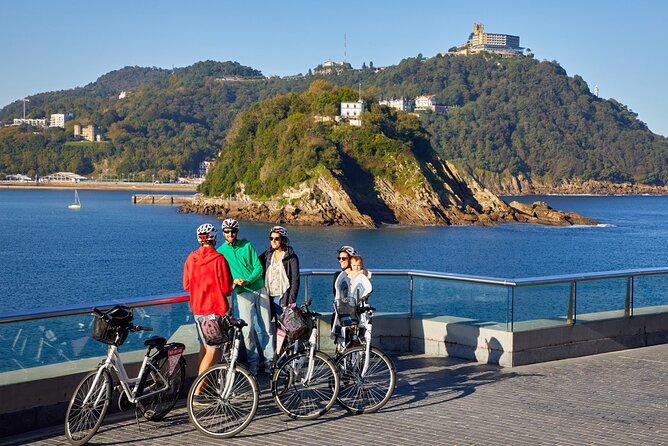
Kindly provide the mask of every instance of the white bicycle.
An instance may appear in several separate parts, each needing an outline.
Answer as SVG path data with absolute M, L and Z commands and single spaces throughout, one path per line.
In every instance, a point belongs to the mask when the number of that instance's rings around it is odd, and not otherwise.
M 162 420 L 174 406 L 182 389 L 185 378 L 185 361 L 182 356 L 186 345 L 179 343 L 167 343 L 165 337 L 153 336 L 145 341 L 144 345 L 148 347 L 137 377 L 129 377 L 118 352 L 118 347 L 124 343 L 129 332 L 152 331 L 152 327 L 144 327 L 132 324 L 133 312 L 131 308 L 124 306 L 116 306 L 105 312 L 94 308 L 93 339 L 109 345 L 106 358 L 96 370 L 86 375 L 76 389 L 68 406 L 65 422 L 65 434 L 71 444 L 82 445 L 86 443 L 95 435 L 102 423 L 110 403 L 114 386 L 111 371 L 115 372 L 118 378 L 118 387 L 120 391 L 119 406 L 123 411 L 135 406 L 146 419 L 153 421 Z
M 335 361 L 340 379 L 340 388 L 337 403 L 351 413 L 356 414 L 374 413 L 383 407 L 392 396 L 396 383 L 396 371 L 392 360 L 381 350 L 371 345 L 374 308 L 368 304 L 368 298 L 372 288 L 367 278 L 362 275 L 357 276 L 348 287 L 345 281 L 345 273 L 342 273 L 336 283 L 336 287 L 340 289 L 334 303 L 335 320 L 338 326 L 334 330 L 336 349 Z

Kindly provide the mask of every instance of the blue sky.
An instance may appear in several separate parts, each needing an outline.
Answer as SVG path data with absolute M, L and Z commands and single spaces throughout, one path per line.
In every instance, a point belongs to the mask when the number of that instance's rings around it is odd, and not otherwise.
M 375 66 L 396 64 L 403 58 L 422 54 L 429 57 L 466 41 L 474 22 L 483 23 L 487 32 L 520 35 L 522 46 L 531 48 L 538 60 L 557 60 L 571 75 L 580 74 L 593 90 L 598 84 L 601 97 L 615 99 L 627 105 L 656 133 L 668 136 L 668 89 L 664 83 L 668 75 L 664 30 L 668 9 L 666 2 L 658 0 L 558 1 L 448 1 L 341 0 L 328 2 L 310 1 L 163 1 L 134 0 L 57 2 L 37 0 L 29 2 L 7 2 L 0 9 L 0 107 L 29 95 L 85 85 L 107 72 L 127 66 L 183 67 L 202 60 L 233 60 L 260 70 L 266 75 L 286 75 L 304 72 L 329 58 L 338 62 L 344 57 L 344 32 L 347 36 L 347 60 L 357 67 L 372 60 Z

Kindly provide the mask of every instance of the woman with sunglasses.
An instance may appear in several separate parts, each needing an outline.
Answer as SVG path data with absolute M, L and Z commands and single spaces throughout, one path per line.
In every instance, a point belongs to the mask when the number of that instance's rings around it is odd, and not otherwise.
M 299 260 L 293 249 L 289 244 L 288 233 L 284 227 L 280 226 L 275 226 L 270 229 L 269 234 L 270 247 L 260 255 L 260 260 L 263 266 L 265 275 L 265 285 L 268 293 L 273 304 L 274 316 L 278 318 L 282 313 L 284 308 L 296 303 L 300 285 Z
M 336 272 L 334 273 L 332 289 L 335 296 L 336 294 L 336 283 L 337 279 L 342 271 L 348 273 L 352 270 L 351 263 L 351 258 L 359 253 L 351 246 L 345 245 L 338 249 L 337 254 L 337 258 L 341 271 L 341 272 Z

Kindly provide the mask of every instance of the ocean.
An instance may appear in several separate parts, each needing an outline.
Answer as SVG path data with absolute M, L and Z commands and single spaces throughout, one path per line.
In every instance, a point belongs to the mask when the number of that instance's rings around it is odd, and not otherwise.
M 34 310 L 182 292 L 182 265 L 189 252 L 197 248 L 195 228 L 208 221 L 220 229 L 220 222 L 212 217 L 177 213 L 175 206 L 131 204 L 131 194 L 142 192 L 83 190 L 79 192 L 82 205 L 80 210 L 67 209 L 74 195 L 72 190 L 2 189 L 0 193 L 0 313 Z M 388 226 L 377 230 L 333 227 L 288 227 L 291 243 L 299 256 L 301 268 L 337 268 L 336 249 L 343 244 L 353 245 L 364 256 L 367 269 L 410 269 L 495 277 L 516 278 L 637 268 L 668 266 L 668 196 L 523 196 L 503 198 L 523 202 L 544 201 L 556 209 L 574 211 L 601 222 L 597 226 L 557 227 L 523 224 L 506 224 L 490 227 L 465 226 L 439 227 Z M 259 253 L 268 247 L 268 229 L 273 225 L 265 223 L 241 222 L 240 237 L 249 239 Z

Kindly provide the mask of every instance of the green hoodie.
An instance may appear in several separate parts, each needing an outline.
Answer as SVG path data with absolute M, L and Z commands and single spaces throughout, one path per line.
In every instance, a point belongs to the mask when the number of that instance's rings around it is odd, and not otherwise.
M 233 246 L 226 242 L 221 245 L 217 250 L 220 253 L 225 257 L 230 267 L 234 279 L 243 279 L 249 282 L 246 286 L 235 285 L 235 291 L 239 292 L 256 291 L 264 287 L 263 269 L 261 263 L 255 250 L 250 242 L 244 239 L 239 240 L 237 239 Z

